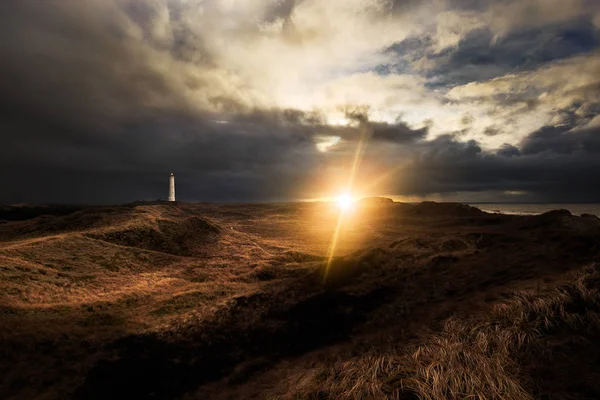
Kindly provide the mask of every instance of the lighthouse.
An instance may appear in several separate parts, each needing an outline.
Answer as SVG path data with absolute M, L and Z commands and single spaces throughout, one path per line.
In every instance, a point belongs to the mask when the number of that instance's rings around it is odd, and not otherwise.
M 174 202 L 175 200 L 175 178 L 173 173 L 170 174 L 169 187 L 169 194 L 168 201 L 170 201 Z

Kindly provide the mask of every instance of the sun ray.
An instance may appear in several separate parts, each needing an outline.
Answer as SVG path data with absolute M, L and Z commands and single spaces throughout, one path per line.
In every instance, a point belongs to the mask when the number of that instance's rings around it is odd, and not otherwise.
M 352 198 L 351 195 L 358 169 L 359 169 L 365 151 L 368 132 L 367 128 L 363 126 L 361 132 L 361 136 L 355 151 L 353 162 L 345 193 L 341 196 L 348 196 L 351 205 Z M 340 207 L 336 228 L 331 241 L 323 278 L 323 283 L 326 283 L 332 262 L 335 255 L 338 242 L 344 220 L 349 207 Z
M 323 283 L 326 283 L 329 273 L 334 254 L 336 249 L 341 228 L 343 222 L 343 218 L 344 210 L 340 210 L 340 214 L 338 218 L 336 228 L 333 236 L 331 242 L 330 246 L 329 253 L 326 264 L 323 279 Z
M 376 178 L 371 180 L 369 184 L 363 187 L 362 186 L 362 191 L 367 194 L 371 189 L 375 187 L 380 183 L 384 181 L 404 167 L 406 165 L 400 165 L 385 172 L 380 175 Z
M 338 206 L 343 210 L 347 210 L 351 209 L 353 204 L 354 200 L 350 194 L 342 194 L 337 198 Z

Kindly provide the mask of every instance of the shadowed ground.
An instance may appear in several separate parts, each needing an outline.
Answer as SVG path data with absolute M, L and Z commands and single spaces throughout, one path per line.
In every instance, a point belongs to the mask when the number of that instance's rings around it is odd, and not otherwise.
M 327 281 L 323 282 L 326 259 L 340 212 L 330 205 L 320 203 L 240 205 L 140 203 L 125 206 L 81 208 L 57 207 L 30 211 L 2 208 L 6 221 L 0 227 L 0 398 L 60 398 L 245 399 L 436 398 L 525 399 L 600 398 L 600 263 L 600 220 L 592 216 L 575 217 L 562 210 L 532 217 L 491 215 L 463 205 L 427 203 L 416 205 L 372 201 L 361 204 L 346 216 Z

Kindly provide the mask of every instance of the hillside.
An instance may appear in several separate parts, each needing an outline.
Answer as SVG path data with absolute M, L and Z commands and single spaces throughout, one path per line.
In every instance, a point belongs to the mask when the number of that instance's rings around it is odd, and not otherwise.
M 341 226 L 335 256 L 324 279 L 330 244 L 338 222 L 338 210 L 326 203 L 219 205 L 215 204 L 145 203 L 109 207 L 57 208 L 51 213 L 19 211 L 0 225 L 0 399 L 104 399 L 108 398 L 195 399 L 464 399 L 535 399 L 600 398 L 600 219 L 592 216 L 577 217 L 562 209 L 533 217 L 486 214 L 475 208 L 456 204 L 423 203 L 416 205 L 369 200 L 347 214 Z

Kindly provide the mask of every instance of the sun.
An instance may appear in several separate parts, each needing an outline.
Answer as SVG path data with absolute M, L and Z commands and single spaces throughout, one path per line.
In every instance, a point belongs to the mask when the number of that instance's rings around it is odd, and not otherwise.
M 348 210 L 352 208 L 354 201 L 351 195 L 347 194 L 343 194 L 339 196 L 338 195 L 337 202 L 339 207 L 343 210 Z

